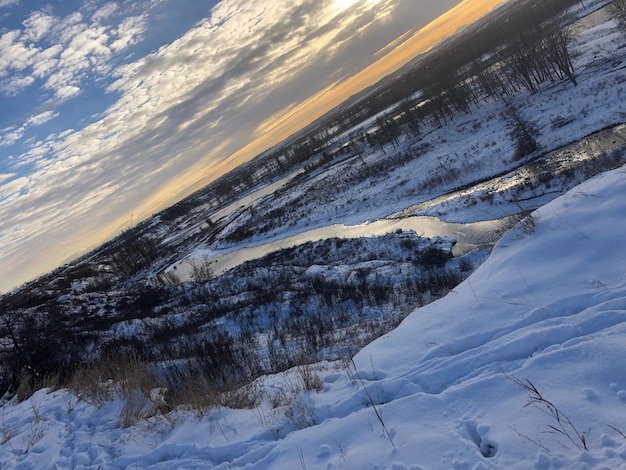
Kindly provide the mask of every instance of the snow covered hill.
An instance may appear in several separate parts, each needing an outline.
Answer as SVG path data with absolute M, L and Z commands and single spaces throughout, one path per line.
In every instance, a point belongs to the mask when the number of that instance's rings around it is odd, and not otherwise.
M 206 280 L 167 287 L 151 283 L 154 275 L 166 266 L 180 267 L 181 257 L 202 259 L 210 250 L 238 250 L 243 243 L 260 244 L 333 223 L 361 223 L 398 213 L 402 217 L 425 214 L 456 222 L 491 220 L 541 207 L 502 237 L 484 263 L 445 297 L 411 312 L 398 327 L 363 348 L 352 360 L 304 364 L 277 375 L 264 375 L 240 389 L 219 394 L 198 379 L 202 404 L 173 407 L 167 400 L 172 391 L 105 376 L 104 382 L 85 373 L 86 381 L 66 389 L 42 389 L 20 403 L 16 397 L 0 399 L 0 469 L 411 469 L 626 469 L 626 373 L 621 363 L 626 354 L 626 166 L 579 181 L 624 163 L 624 40 L 615 23 L 599 11 L 582 19 L 572 54 L 579 74 L 578 87 L 562 82 L 546 83 L 541 93 L 520 92 L 512 101 L 539 126 L 543 156 L 524 163 L 510 159 L 514 152 L 501 102 L 486 102 L 446 127 L 430 126 L 417 142 L 405 135 L 396 149 L 371 147 L 366 153 L 315 169 L 304 177 L 245 207 L 237 203 L 231 216 L 212 226 L 205 207 L 155 226 L 172 252 L 142 268 L 141 282 L 104 287 L 115 275 L 97 264 L 80 279 L 60 276 L 18 298 L 35 317 L 54 305 L 74 332 L 88 333 L 84 356 L 134 340 L 152 353 L 151 366 L 176 369 L 187 356 L 159 355 L 188 321 L 200 340 L 190 346 L 209 343 L 201 333 L 217 331 L 209 309 L 226 300 L 221 290 L 209 297 Z M 297 331 L 303 291 L 315 297 L 314 281 L 343 276 L 356 286 L 360 266 L 394 302 L 367 311 L 372 323 L 386 316 L 403 318 L 419 301 L 401 311 L 399 301 L 411 296 L 404 278 L 393 275 L 407 270 L 414 233 L 396 232 L 375 240 L 323 240 L 274 254 L 277 266 L 266 267 L 263 259 L 239 267 L 211 282 L 245 287 L 229 295 L 263 313 L 242 316 L 230 307 L 215 320 L 226 325 L 247 319 L 262 326 L 252 334 L 223 335 L 226 343 L 237 336 L 241 347 L 280 359 L 293 349 L 303 358 L 290 364 L 347 356 L 353 349 L 335 344 L 336 354 L 324 354 L 329 345 L 315 343 L 321 354 L 309 356 L 295 333 L 277 335 L 275 318 L 293 319 Z M 73 342 L 40 326 L 40 337 L 26 323 L 28 336 L 47 338 L 48 353 Z M 380 254 L 370 259 L 361 244 L 376 246 L 384 241 L 393 256 L 385 262 Z M 346 314 L 326 308 L 337 301 L 334 297 L 309 309 L 320 317 Z M 277 271 L 296 288 L 282 289 L 264 280 Z M 268 292 L 281 298 L 270 310 L 260 301 Z M 380 335 L 360 320 L 362 339 Z M 323 329 L 341 338 L 345 331 L 325 325 Z M 487 248 L 466 256 L 483 261 Z M 34 292 L 51 301 L 41 309 Z M 574 7 L 582 17 L 587 11 L 582 1 Z M 207 353 L 223 370 L 223 357 Z M 246 275 L 258 284 L 253 296 Z M 333 254 L 315 259 L 316 249 Z M 448 260 L 460 269 L 462 258 Z M 357 248 L 363 260 L 351 254 Z
M 621 363 L 626 354 L 626 246 L 623 242 L 626 231 L 626 168 L 622 167 L 585 182 L 534 213 L 532 222 L 518 226 L 502 238 L 487 261 L 464 282 L 443 299 L 414 311 L 398 328 L 363 349 L 350 364 L 323 364 L 307 370 L 318 379 L 319 391 L 305 389 L 302 369 L 260 379 L 250 390 L 266 390 L 265 401 L 252 409 L 214 408 L 200 415 L 184 410 L 156 416 L 125 428 L 121 421 L 129 400 L 112 400 L 97 405 L 82 401 L 66 390 L 40 391 L 22 403 L 8 402 L 0 410 L 0 468 L 40 469 L 47 468 L 153 469 L 190 468 L 341 469 L 478 469 L 623 468 L 626 464 L 626 373 Z M 535 386 L 539 396 L 522 388 Z

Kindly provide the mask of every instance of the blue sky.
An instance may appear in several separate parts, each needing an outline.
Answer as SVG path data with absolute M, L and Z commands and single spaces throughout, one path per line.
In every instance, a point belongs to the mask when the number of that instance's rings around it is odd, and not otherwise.
M 460 2 L 453 0 L 280 0 L 265 2 L 237 0 L 207 1 L 179 0 L 62 1 L 0 0 L 0 249 L 0 291 L 4 291 L 76 257 L 128 227 L 132 213 L 135 221 L 146 217 L 197 189 L 229 168 L 252 156 L 320 114 L 319 107 L 301 107 L 301 103 L 344 81 L 380 58 L 385 47 L 406 33 L 413 33 Z

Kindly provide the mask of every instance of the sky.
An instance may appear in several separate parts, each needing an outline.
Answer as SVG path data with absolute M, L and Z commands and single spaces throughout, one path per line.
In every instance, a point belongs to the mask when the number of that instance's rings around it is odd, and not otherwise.
M 369 86 L 461 26 L 490 10 L 503 0 L 277 0 L 268 3 L 242 0 L 203 1 L 185 0 L 53 1 L 0 0 L 0 235 L 0 292 L 6 291 L 88 251 L 142 219 L 175 202 L 295 132 L 364 87 Z

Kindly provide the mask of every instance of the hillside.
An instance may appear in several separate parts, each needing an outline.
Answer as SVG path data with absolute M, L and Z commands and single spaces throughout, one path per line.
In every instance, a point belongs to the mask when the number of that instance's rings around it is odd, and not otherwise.
M 624 349 L 624 196 L 626 190 L 625 35 L 602 0 L 574 4 L 567 17 L 568 49 L 575 77 L 555 68 L 525 85 L 519 78 L 490 93 L 484 86 L 489 75 L 514 66 L 515 48 L 482 69 L 458 72 L 459 82 L 430 88 L 368 116 L 356 116 L 278 148 L 177 205 L 128 230 L 105 246 L 7 295 L 0 302 L 0 389 L 5 395 L 0 404 L 0 468 L 388 468 L 392 469 L 617 468 L 624 465 L 626 424 L 620 416 L 626 397 L 626 379 L 618 365 Z M 552 22 L 543 33 L 555 35 Z
M 2 406 L 3 445 L 0 460 L 3 468 L 307 468 L 480 469 L 618 468 L 624 465 L 626 422 L 623 418 L 626 378 L 618 360 L 626 353 L 626 291 L 624 285 L 626 186 L 626 169 L 622 168 L 587 181 L 534 213 L 532 231 L 517 226 L 500 240 L 487 261 L 445 298 L 412 312 L 398 328 L 362 349 L 350 363 L 325 363 L 259 379 L 248 391 L 256 396 L 258 406 L 245 410 L 216 407 L 199 414 L 181 409 L 166 416 L 158 415 L 125 428 L 117 424 L 129 402 L 119 399 L 98 404 L 80 400 L 71 391 L 40 391 L 20 404 L 13 401 Z M 542 400 L 529 394 L 515 382 L 536 385 Z M 307 390 L 304 379 L 308 375 L 321 391 Z M 550 414 L 558 411 L 563 428 Z

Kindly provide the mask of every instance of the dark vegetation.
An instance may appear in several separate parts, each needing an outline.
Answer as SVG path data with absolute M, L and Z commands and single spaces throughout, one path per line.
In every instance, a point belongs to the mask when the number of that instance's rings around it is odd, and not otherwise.
M 79 367 L 124 353 L 135 355 L 167 376 L 177 376 L 198 369 L 219 391 L 246 383 L 262 374 L 281 371 L 293 366 L 323 359 L 345 358 L 371 340 L 394 327 L 412 309 L 446 293 L 469 274 L 481 257 L 451 258 L 452 241 L 445 239 L 424 240 L 411 232 L 397 232 L 382 237 L 326 240 L 271 254 L 264 258 L 246 263 L 222 275 L 200 282 L 188 282 L 175 287 L 155 286 L 148 282 L 121 283 L 115 274 L 100 273 L 80 268 L 65 273 L 65 288 L 59 289 L 55 283 L 43 282 L 27 296 L 16 294 L 6 296 L 2 305 L 0 334 L 3 338 L 0 382 L 4 388 L 15 390 L 24 380 L 35 382 L 52 375 L 67 382 Z M 103 292 L 89 292 L 89 286 L 103 282 L 104 277 L 113 288 Z
M 406 134 L 417 139 L 425 122 L 440 126 L 446 124 L 457 114 L 470 112 L 472 106 L 509 97 L 521 90 L 537 93 L 545 83 L 567 80 L 576 86 L 576 75 L 570 56 L 572 18 L 561 15 L 564 9 L 579 2 L 574 0 L 517 0 L 491 14 L 472 28 L 439 46 L 434 52 L 421 56 L 397 73 L 358 95 L 279 145 L 222 177 L 194 195 L 160 214 L 162 220 L 170 220 L 186 215 L 201 202 L 215 207 L 235 201 L 241 194 L 259 185 L 279 178 L 296 169 L 303 168 L 310 172 L 324 165 L 364 152 L 367 147 L 384 149 L 386 145 L 398 146 L 400 135 Z M 370 116 L 378 116 L 374 125 L 364 129 L 362 122 Z M 350 129 L 349 136 L 339 137 Z
M 450 40 L 382 83 L 372 87 L 280 145 L 226 175 L 190 197 L 132 228 L 89 254 L 0 298 L 0 391 L 16 391 L 21 383 L 35 388 L 51 375 L 67 384 L 76 371 L 123 353 L 137 356 L 168 378 L 171 389 L 180 377 L 201 376 L 217 390 L 228 390 L 264 374 L 323 359 L 346 357 L 372 339 L 394 327 L 412 309 L 446 293 L 467 276 L 483 256 L 451 258 L 449 240 L 424 240 L 411 233 L 394 233 L 384 237 L 352 240 L 331 239 L 278 252 L 215 277 L 209 266 L 198 264 L 194 282 L 164 286 L 157 275 L 203 241 L 221 238 L 233 243 L 288 222 L 287 211 L 307 210 L 305 205 L 321 198 L 314 190 L 300 197 L 302 207 L 275 207 L 259 224 L 227 229 L 243 210 L 214 221 L 208 215 L 216 208 L 229 204 L 258 185 L 273 181 L 301 167 L 306 171 L 292 186 L 321 168 L 355 157 L 364 163 L 363 155 L 373 149 L 384 153 L 405 137 L 418 142 L 425 125 L 440 126 L 484 103 L 503 100 L 508 103 L 502 119 L 507 122 L 518 160 L 538 153 L 537 127 L 511 104 L 510 98 L 521 90 L 538 94 L 546 84 L 561 81 L 577 86 L 577 78 L 570 56 L 570 19 L 560 14 L 573 0 L 512 1 L 455 39 Z M 421 156 L 429 147 L 416 145 L 376 165 L 362 165 L 336 182 L 338 188 L 371 178 Z M 623 0 L 614 1 L 615 12 L 623 23 Z M 432 178 L 434 186 L 455 175 L 443 174 Z M 362 126 L 364 119 L 377 115 L 373 125 Z M 537 168 L 537 178 L 551 179 Z

